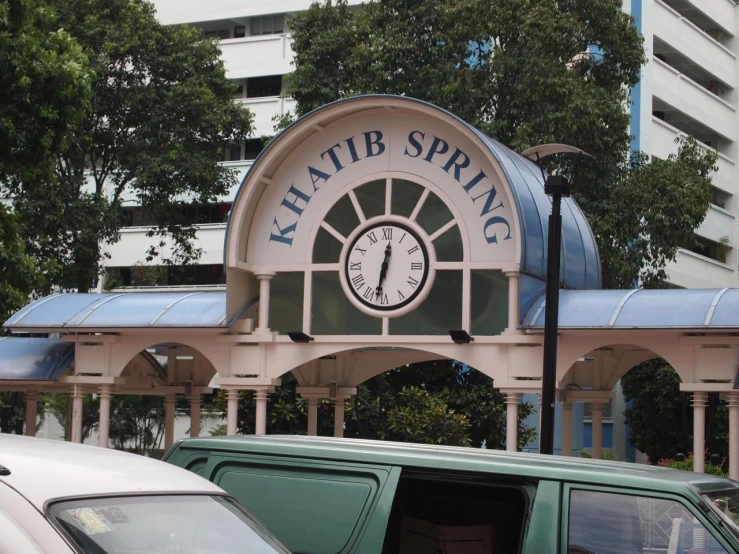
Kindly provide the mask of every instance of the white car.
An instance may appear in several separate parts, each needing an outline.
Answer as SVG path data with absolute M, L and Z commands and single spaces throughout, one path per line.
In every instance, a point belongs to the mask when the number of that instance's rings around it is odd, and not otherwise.
M 97 447 L 4 434 L 0 434 L 0 554 L 168 554 L 290 554 L 279 542 L 223 490 L 189 471 L 149 458 Z

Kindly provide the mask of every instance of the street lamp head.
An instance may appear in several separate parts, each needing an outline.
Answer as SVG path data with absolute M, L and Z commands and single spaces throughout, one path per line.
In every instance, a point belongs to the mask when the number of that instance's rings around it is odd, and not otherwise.
M 558 195 L 562 197 L 570 197 L 570 181 L 565 177 L 561 175 L 550 175 L 546 177 L 545 186 L 545 193 L 549 196 Z

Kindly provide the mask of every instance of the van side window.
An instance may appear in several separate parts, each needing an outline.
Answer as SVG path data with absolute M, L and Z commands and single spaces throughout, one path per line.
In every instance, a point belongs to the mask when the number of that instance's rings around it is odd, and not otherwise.
M 661 551 L 677 554 L 687 554 L 695 552 L 726 553 L 708 529 L 694 517 L 686 507 L 675 501 L 660 498 L 582 490 L 572 490 L 570 496 L 567 554 L 642 554 Z
M 528 501 L 525 490 L 521 487 L 495 481 L 494 475 L 472 481 L 441 472 L 429 474 L 403 469 L 391 511 L 382 554 L 416 554 L 430 552 L 452 552 L 515 554 L 521 551 L 521 542 Z

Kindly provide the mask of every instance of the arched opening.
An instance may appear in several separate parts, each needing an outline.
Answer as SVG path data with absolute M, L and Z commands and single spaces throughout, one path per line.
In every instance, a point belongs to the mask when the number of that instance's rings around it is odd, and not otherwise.
M 634 344 L 611 344 L 590 351 L 577 361 L 566 373 L 560 382 L 564 392 L 564 402 L 582 403 L 584 407 L 582 422 L 584 450 L 592 454 L 601 448 L 604 456 L 614 459 L 673 466 L 683 469 L 703 468 L 713 473 L 724 473 L 728 468 L 728 408 L 718 392 L 704 392 L 690 384 L 694 379 L 686 379 L 685 357 L 670 351 L 668 360 L 662 356 L 662 352 Z M 673 368 L 670 359 L 683 364 Z

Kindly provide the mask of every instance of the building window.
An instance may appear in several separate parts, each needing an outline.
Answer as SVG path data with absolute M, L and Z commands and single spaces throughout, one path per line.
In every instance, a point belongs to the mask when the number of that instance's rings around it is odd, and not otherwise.
M 247 139 L 245 142 L 245 151 L 244 160 L 252 160 L 256 159 L 260 152 L 263 150 L 264 146 L 262 139 L 256 138 L 258 139 Z
M 227 146 L 225 150 L 224 161 L 228 162 L 233 161 L 238 161 L 242 159 L 241 148 L 241 144 L 232 143 Z
M 729 202 L 731 197 L 731 195 L 716 187 L 712 187 L 711 191 L 712 195 L 710 202 L 715 206 L 725 209 Z
M 279 97 L 282 91 L 282 75 L 276 75 L 274 76 L 257 77 L 247 79 L 246 88 L 246 98 L 272 97 Z
M 701 237 L 695 236 L 695 244 L 686 246 L 686 249 L 697 254 L 717 261 L 721 263 L 726 263 L 731 247 L 729 237 L 723 237 L 721 242 L 717 242 Z
M 269 15 L 271 16 L 256 17 L 251 19 L 251 35 L 257 36 L 261 35 L 280 34 L 284 32 L 284 15 Z
M 203 204 L 190 204 L 184 205 L 180 208 L 183 224 L 216 224 L 226 222 L 231 208 L 231 203 L 225 203 Z M 150 208 L 138 206 L 136 207 L 127 207 L 123 209 L 126 222 L 126 227 L 150 227 L 158 225 L 156 219 Z
M 225 284 L 225 275 L 222 264 L 211 264 L 207 265 L 166 266 L 146 265 L 138 265 L 131 267 L 106 267 L 105 289 L 107 290 L 130 287 L 185 286 L 208 286 Z
M 205 39 L 215 39 L 222 40 L 231 38 L 231 29 L 226 27 L 225 29 L 221 29 L 204 31 L 203 35 Z
M 234 38 L 241 38 L 245 37 L 245 34 L 246 30 L 245 26 L 236 26 L 234 29 Z

